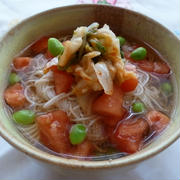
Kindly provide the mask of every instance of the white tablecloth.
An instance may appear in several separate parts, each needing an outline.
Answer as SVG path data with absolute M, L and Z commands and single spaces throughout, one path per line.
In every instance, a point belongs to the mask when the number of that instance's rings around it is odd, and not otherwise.
M 102 179 L 105 180 L 107 179 L 116 180 L 180 180 L 180 139 L 172 145 L 167 149 L 158 155 L 144 162 L 140 163 L 137 168 L 127 172 L 125 172 L 113 177 L 98 177 L 98 180 Z M 22 153 L 17 151 L 0 137 L 0 179 L 5 180 L 31 180 L 29 179 L 44 180 L 70 179 L 72 180 L 76 179 L 80 180 L 84 177 L 71 177 L 71 175 L 61 175 L 49 170 L 43 168 L 36 165 Z M 45 10 L 56 7 L 61 6 L 79 3 L 91 3 L 96 0 L 33 0 L 29 1 L 25 0 L 0 0 L 0 37 L 12 26 L 23 19 L 29 16 L 42 11 Z M 141 12 L 153 18 L 163 24 L 178 36 L 180 36 L 180 18 L 179 14 L 180 6 L 180 0 L 118 0 L 109 0 L 117 5 Z M 91 179 L 90 177 L 88 178 L 85 179 Z

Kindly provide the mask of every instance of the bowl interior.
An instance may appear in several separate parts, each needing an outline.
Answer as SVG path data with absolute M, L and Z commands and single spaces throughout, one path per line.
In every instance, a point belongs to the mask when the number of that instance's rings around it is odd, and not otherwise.
M 0 80 L 1 84 L 0 89 L 0 132 L 5 139 L 22 151 L 36 158 L 55 164 L 76 167 L 97 168 L 119 166 L 121 166 L 137 162 L 159 152 L 173 142 L 180 134 L 180 102 L 175 101 L 176 110 L 173 115 L 172 122 L 167 130 L 155 141 L 141 151 L 135 154 L 115 160 L 98 162 L 73 160 L 54 156 L 41 151 L 30 144 L 24 137 L 19 134 L 11 120 L 7 115 L 4 105 L 3 92 L 7 84 L 9 69 L 11 63 L 14 56 L 20 52 L 26 46 L 41 36 L 58 32 L 62 32 L 62 35 L 71 33 L 77 26 L 88 25 L 95 21 L 100 23 L 102 25 L 106 23 L 117 34 L 115 35 L 122 34 L 127 35 L 148 43 L 162 54 L 168 61 L 175 75 L 177 84 L 176 93 L 176 99 L 179 99 L 180 81 L 179 76 L 180 78 L 180 54 L 179 50 L 180 42 L 173 34 L 159 24 L 150 19 L 149 18 L 134 12 L 120 8 L 108 6 L 96 5 L 79 5 L 75 6 L 72 6 L 54 9 L 34 16 L 24 21 L 11 30 L 3 39 L 0 44 Z

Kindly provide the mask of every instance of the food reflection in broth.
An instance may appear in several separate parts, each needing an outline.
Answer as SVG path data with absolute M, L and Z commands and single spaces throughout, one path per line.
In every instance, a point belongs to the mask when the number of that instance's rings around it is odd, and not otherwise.
M 120 157 L 140 151 L 145 145 L 160 134 L 169 124 L 173 106 L 173 97 L 172 72 L 169 65 L 165 62 L 160 54 L 148 45 L 144 43 L 126 39 L 120 36 L 116 36 L 106 24 L 100 29 L 98 23 L 94 23 L 87 27 L 83 26 L 76 29 L 71 36 L 42 37 L 28 47 L 19 55 L 13 59 L 11 73 L 9 77 L 9 83 L 4 92 L 4 98 L 6 102 L 17 127 L 35 146 L 48 152 L 60 156 L 100 160 Z

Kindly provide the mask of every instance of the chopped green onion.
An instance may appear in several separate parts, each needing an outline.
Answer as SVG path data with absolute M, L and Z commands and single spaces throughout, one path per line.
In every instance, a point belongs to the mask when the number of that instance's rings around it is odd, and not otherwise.
M 107 51 L 106 50 L 105 48 L 100 41 L 97 41 L 96 43 L 96 47 L 98 50 L 99 51 L 103 54 Z
M 106 48 L 103 46 L 101 42 L 96 39 L 90 39 L 89 41 L 92 47 L 96 50 L 100 52 L 102 53 L 100 54 L 104 54 L 106 52 Z
M 121 58 L 124 58 L 124 53 L 121 49 L 120 54 L 121 54 Z

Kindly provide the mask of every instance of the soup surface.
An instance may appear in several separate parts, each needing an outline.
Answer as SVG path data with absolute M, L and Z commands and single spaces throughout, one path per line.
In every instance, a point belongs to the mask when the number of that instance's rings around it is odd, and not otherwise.
M 172 74 L 170 67 L 164 60 L 160 54 L 147 44 L 130 39 L 115 35 L 106 24 L 100 28 L 98 23 L 93 23 L 87 27 L 83 26 L 78 28 L 70 35 L 62 37 L 61 34 L 51 37 L 49 36 L 41 38 L 26 48 L 16 57 L 13 60 L 9 77 L 9 83 L 4 92 L 4 98 L 11 116 L 17 127 L 26 138 L 39 148 L 50 153 L 62 156 L 89 159 L 94 159 L 101 160 L 120 157 L 139 151 L 158 136 L 169 125 L 173 106 L 173 97 Z

